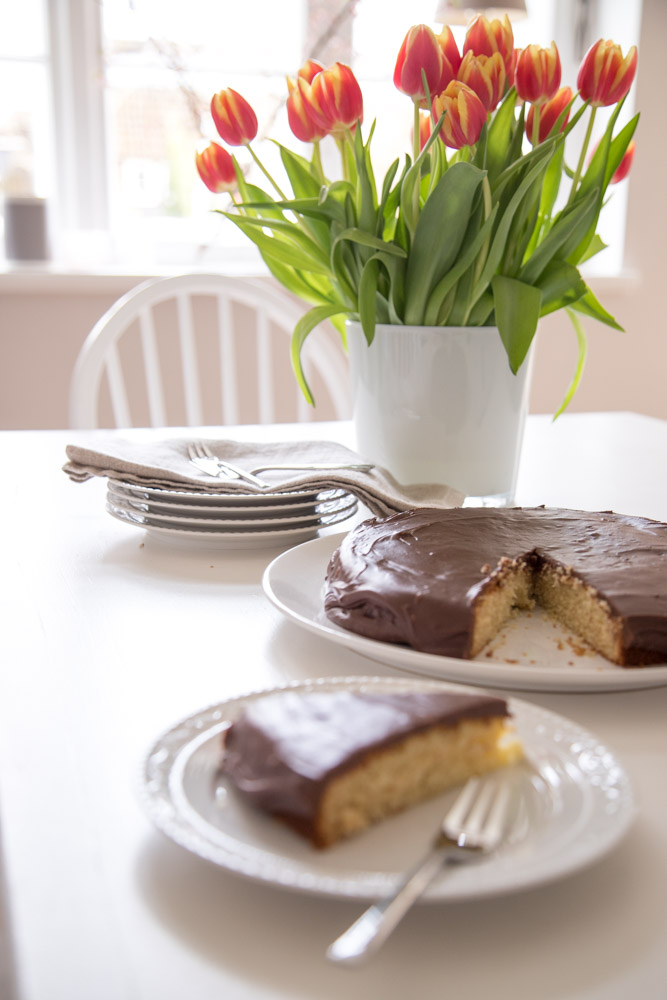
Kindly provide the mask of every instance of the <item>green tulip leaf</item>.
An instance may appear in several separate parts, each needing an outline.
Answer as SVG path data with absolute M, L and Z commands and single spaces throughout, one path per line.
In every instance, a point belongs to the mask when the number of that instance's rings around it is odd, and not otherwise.
M 587 291 L 587 287 L 577 268 L 567 262 L 559 260 L 553 260 L 543 271 L 535 287 L 539 288 L 542 294 L 540 317 L 577 302 Z
M 301 356 L 304 343 L 311 332 L 321 323 L 325 320 L 345 312 L 340 305 L 321 305 L 309 310 L 298 322 L 293 332 L 291 340 L 291 359 L 296 378 L 305 398 L 312 405 L 316 404 L 303 370 Z
M 568 313 L 577 337 L 578 349 L 578 356 L 575 374 L 572 380 L 561 405 L 554 416 L 554 420 L 563 413 L 571 401 L 577 389 L 582 377 L 587 353 L 587 341 L 584 329 L 582 324 L 578 317 L 573 313 L 571 309 L 566 309 Z
M 468 225 L 474 199 L 484 177 L 484 172 L 468 163 L 456 163 L 448 169 L 426 203 L 427 209 L 421 213 L 416 229 L 407 265 L 405 323 L 409 325 L 417 325 L 422 323 L 428 299 L 437 283 L 456 262 Z
M 618 323 L 612 315 L 605 310 L 599 302 L 590 288 L 586 288 L 585 294 L 574 303 L 572 304 L 571 308 L 604 324 L 620 332 L 625 332 L 623 327 Z
M 304 198 L 317 197 L 319 193 L 320 183 L 313 174 L 311 162 L 279 143 L 275 143 L 279 149 L 282 162 L 294 194 L 295 198 Z
M 376 304 L 379 266 L 379 259 L 375 256 L 368 259 L 363 269 L 359 283 L 359 290 L 358 313 L 363 332 L 369 346 L 374 339 L 377 316 Z
M 515 119 L 515 109 L 517 96 L 515 88 L 512 86 L 496 111 L 488 130 L 485 167 L 488 172 L 489 179 L 492 183 L 507 165 L 507 156 L 516 124 Z
M 495 316 L 501 339 L 505 347 L 512 372 L 516 374 L 524 361 L 535 334 L 540 313 L 542 298 L 540 289 L 506 276 L 497 275 L 493 278 L 492 286 Z

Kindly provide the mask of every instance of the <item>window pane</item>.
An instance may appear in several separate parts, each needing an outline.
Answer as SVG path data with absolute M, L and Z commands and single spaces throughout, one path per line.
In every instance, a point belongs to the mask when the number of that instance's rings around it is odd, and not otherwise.
M 45 67 L 38 63 L 5 61 L 0 59 L 0 187 L 4 194 L 21 197 L 32 195 L 43 197 L 49 193 L 51 174 L 50 168 L 51 160 L 49 144 L 50 129 L 49 112 L 49 93 Z
M 11 17 L 9 13 L 9 6 L 6 5 L 0 33 L 0 57 L 10 57 L 14 59 L 43 58 L 47 55 L 47 37 L 45 0 L 21 0 L 20 4 L 11 4 Z
M 211 231 L 227 233 L 227 243 L 245 245 L 232 226 L 208 218 L 208 208 L 221 206 L 200 183 L 194 166 L 194 153 L 203 136 L 210 138 L 215 134 L 209 111 L 211 95 L 229 85 L 242 93 L 252 104 L 261 123 L 270 123 L 271 138 L 287 139 L 284 126 L 274 121 L 282 105 L 286 74 L 299 66 L 302 58 L 305 4 L 300 0 L 277 4 L 272 0 L 247 0 L 231 9 L 226 5 L 211 6 L 209 0 L 192 0 L 182 5 L 166 5 L 160 0 L 137 0 L 132 4 L 109 0 L 104 3 L 104 28 L 107 68 L 107 91 L 112 209 L 116 226 L 127 232 L 142 225 L 144 237 L 164 250 L 180 228 L 186 238 L 198 242 L 210 240 Z M 272 146 L 261 156 L 277 166 L 278 155 Z M 134 245 L 134 235 L 127 242 Z

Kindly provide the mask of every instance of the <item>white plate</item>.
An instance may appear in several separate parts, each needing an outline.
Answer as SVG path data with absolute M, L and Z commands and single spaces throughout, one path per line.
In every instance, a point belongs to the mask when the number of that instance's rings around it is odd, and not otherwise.
M 292 504 L 312 504 L 321 499 L 333 499 L 343 490 L 333 490 L 327 491 L 307 489 L 302 491 L 290 491 L 282 493 L 264 493 L 258 494 L 240 493 L 204 492 L 148 487 L 122 481 L 108 480 L 109 488 L 123 491 L 135 497 L 150 501 L 205 506 L 246 506 L 250 507 Z
M 245 804 L 218 773 L 222 753 L 221 734 L 246 704 L 273 692 L 258 692 L 211 707 L 185 719 L 158 739 L 143 761 L 140 790 L 148 813 L 158 828 L 189 851 L 232 872 L 279 887 L 312 894 L 369 900 L 384 895 L 427 848 L 456 791 L 450 792 L 411 809 L 327 850 L 319 851 L 279 822 Z M 506 772 L 515 784 L 518 810 L 507 841 L 499 851 L 477 863 L 450 868 L 429 888 L 424 901 L 450 901 L 486 897 L 522 890 L 562 878 L 592 864 L 616 846 L 627 831 L 636 813 L 630 781 L 610 750 L 589 733 L 571 721 L 524 702 L 510 698 L 509 705 L 528 760 Z M 367 677 L 315 680 L 289 685 L 291 690 L 439 690 L 457 687 L 432 681 Z
M 646 688 L 667 685 L 667 664 L 631 669 L 619 667 L 607 660 L 537 609 L 533 613 L 519 613 L 486 648 L 483 659 L 470 660 L 424 653 L 396 644 L 379 642 L 339 628 L 325 616 L 323 608 L 323 587 L 329 559 L 341 538 L 322 537 L 281 555 L 268 566 L 263 581 L 265 593 L 282 613 L 301 626 L 332 641 L 348 647 L 368 658 L 405 671 L 466 683 L 519 690 L 595 692 Z
M 285 528 L 258 527 L 254 530 L 239 529 L 231 530 L 196 528 L 191 527 L 183 528 L 152 524 L 141 515 L 136 515 L 120 509 L 107 502 L 106 509 L 114 518 L 132 526 L 144 529 L 148 535 L 170 544 L 188 548 L 204 548 L 241 549 L 253 548 L 284 547 L 298 544 L 317 536 L 318 529 L 331 526 L 349 517 L 351 513 L 345 512 L 330 519 L 325 518 L 308 526 Z
M 235 508 L 229 512 L 209 507 L 203 513 L 183 513 L 181 508 L 170 513 L 156 512 L 150 504 L 122 498 L 110 489 L 107 494 L 108 506 L 116 511 L 122 511 L 140 520 L 141 524 L 147 523 L 158 526 L 187 528 L 191 527 L 209 531 L 218 529 L 241 530 L 279 529 L 290 525 L 294 528 L 346 519 L 357 511 L 357 499 L 348 494 L 336 500 L 324 502 L 309 508 L 297 509 L 288 514 L 283 514 L 280 507 L 264 509 L 264 514 L 257 509 Z

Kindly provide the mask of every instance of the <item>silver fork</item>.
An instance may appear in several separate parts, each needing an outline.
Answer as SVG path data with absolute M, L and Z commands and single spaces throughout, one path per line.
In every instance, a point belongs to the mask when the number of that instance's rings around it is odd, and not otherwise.
M 203 472 L 216 478 L 228 480 L 238 478 L 245 480 L 261 488 L 266 488 L 269 484 L 250 473 L 217 458 L 204 442 L 193 442 L 187 446 L 189 461 Z
M 210 449 L 202 442 L 196 442 L 192 445 L 188 445 L 188 451 L 191 462 L 199 467 L 204 471 L 209 471 L 209 461 L 211 473 L 218 478 L 241 478 L 265 487 L 270 485 L 257 478 L 257 473 L 267 471 L 336 471 L 347 470 L 367 472 L 373 469 L 375 465 L 368 463 L 323 463 L 265 464 L 249 470 L 244 470 L 226 460 L 214 456 Z
M 444 818 L 429 852 L 408 874 L 393 894 L 370 907 L 338 938 L 329 946 L 326 955 L 331 961 L 342 964 L 358 964 L 379 950 L 404 916 L 425 890 L 444 865 L 466 862 L 483 856 L 496 849 L 504 838 L 510 800 L 510 786 L 507 780 L 471 778 L 467 783 Z

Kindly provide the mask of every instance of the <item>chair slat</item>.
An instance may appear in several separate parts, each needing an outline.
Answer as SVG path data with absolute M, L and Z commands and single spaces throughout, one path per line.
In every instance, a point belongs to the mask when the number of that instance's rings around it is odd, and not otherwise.
M 240 418 L 237 385 L 238 373 L 232 315 L 230 301 L 227 295 L 220 294 L 217 298 L 219 351 L 220 355 L 220 380 L 222 399 L 222 425 L 240 424 Z
M 116 426 L 132 426 L 124 377 L 116 344 L 112 344 L 109 349 L 106 361 L 106 370 L 113 414 Z
M 191 296 L 185 292 L 176 296 L 179 324 L 179 338 L 181 350 L 182 370 L 186 412 L 186 421 L 188 426 L 198 426 L 203 424 L 201 394 L 197 366 Z
M 144 364 L 149 409 L 150 425 L 154 427 L 166 425 L 166 412 L 158 351 L 152 310 L 144 307 L 139 314 L 140 334 Z
M 274 390 L 272 374 L 272 352 L 268 318 L 264 310 L 258 310 L 256 318 L 257 353 L 257 377 L 259 421 L 262 424 L 273 422 L 275 417 Z

